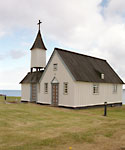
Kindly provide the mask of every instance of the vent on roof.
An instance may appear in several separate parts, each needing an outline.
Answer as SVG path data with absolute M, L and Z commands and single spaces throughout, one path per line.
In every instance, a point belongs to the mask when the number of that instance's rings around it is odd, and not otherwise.
M 104 75 L 105 74 L 101 73 L 101 79 L 104 79 Z

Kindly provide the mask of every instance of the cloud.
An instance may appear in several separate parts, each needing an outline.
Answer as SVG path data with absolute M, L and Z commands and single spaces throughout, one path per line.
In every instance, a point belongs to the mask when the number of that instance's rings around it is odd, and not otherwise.
M 74 0 L 52 0 L 54 1 L 46 0 L 21 0 L 21 5 L 19 0 L 5 0 L 0 2 L 0 20 L 2 20 L 0 23 L 0 36 L 7 35 L 7 33 L 24 28 L 30 30 L 34 34 L 37 30 L 36 24 L 39 19 L 43 22 L 42 27 L 42 32 L 44 37 L 46 37 L 46 40 L 52 41 L 59 44 L 62 48 L 72 49 L 79 52 L 94 56 L 99 57 L 106 59 L 122 78 L 125 80 L 125 66 L 124 68 L 125 60 L 124 58 L 125 54 L 125 0 L 78 0 L 80 1 Z M 24 51 L 18 50 L 11 50 L 9 54 L 14 59 L 19 59 L 25 55 Z M 24 45 L 30 42 L 28 41 L 23 41 Z
M 11 50 L 9 53 L 9 57 L 10 55 L 12 59 L 18 59 L 23 57 L 27 54 L 23 51 L 19 50 Z
M 6 57 L 5 55 L 1 54 L 0 55 L 0 61 L 4 60 Z
M 119 1 L 115 0 L 109 0 L 108 6 L 105 8 L 105 13 L 106 13 L 108 17 L 115 16 L 119 16 L 123 17 L 124 16 L 125 18 L 124 13 L 125 15 L 125 1 L 123 0 L 117 0 Z
M 27 68 L 23 67 L 17 67 L 19 68 L 7 69 L 3 71 L 0 71 L 0 80 L 1 86 L 0 84 L 0 89 L 7 89 L 5 90 L 9 89 L 13 89 L 18 90 L 16 89 L 21 89 L 21 85 L 19 84 L 20 82 L 24 77 L 27 73 Z

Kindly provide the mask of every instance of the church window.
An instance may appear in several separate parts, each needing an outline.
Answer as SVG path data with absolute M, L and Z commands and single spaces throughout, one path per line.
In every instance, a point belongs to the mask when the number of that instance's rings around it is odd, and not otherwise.
M 113 93 L 116 93 L 117 91 L 117 84 L 113 84 Z
M 99 92 L 99 85 L 97 84 L 93 84 L 93 94 L 98 94 Z
M 68 94 L 68 83 L 66 82 L 64 82 L 64 94 Z
M 101 79 L 104 79 L 104 74 L 102 73 L 101 75 Z
M 48 83 L 44 83 L 44 92 L 47 93 L 48 93 Z
M 53 70 L 56 71 L 57 69 L 57 64 L 53 64 Z

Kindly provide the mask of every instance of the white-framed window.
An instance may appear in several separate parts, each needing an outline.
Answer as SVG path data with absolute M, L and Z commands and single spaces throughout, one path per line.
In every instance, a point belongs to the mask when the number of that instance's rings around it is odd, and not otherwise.
M 68 94 L 68 83 L 66 82 L 64 82 L 63 87 L 64 90 L 63 91 L 64 94 Z
M 44 83 L 44 92 L 47 93 L 48 93 L 48 83 Z
M 117 93 L 117 84 L 113 84 L 113 93 Z
M 57 66 L 57 64 L 53 64 L 53 70 L 56 71 L 57 69 L 58 64 Z
M 99 94 L 99 84 L 93 84 L 93 94 Z
M 104 79 L 104 74 L 102 73 L 101 75 L 101 79 Z

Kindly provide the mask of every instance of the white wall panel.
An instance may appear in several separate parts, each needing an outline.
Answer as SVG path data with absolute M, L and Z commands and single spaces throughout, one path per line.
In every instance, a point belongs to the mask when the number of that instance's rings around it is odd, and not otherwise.
M 30 84 L 21 84 L 21 100 L 24 101 L 30 101 Z
M 105 101 L 109 103 L 113 103 L 122 102 L 122 85 L 120 84 L 117 85 L 117 93 L 113 93 L 113 84 L 101 83 L 99 83 L 99 93 L 97 94 L 93 94 L 93 83 L 85 82 L 76 82 L 75 85 L 75 106 L 84 106 L 93 105 L 104 104 Z
M 31 51 L 31 68 L 36 67 L 45 67 L 46 65 L 46 50 L 36 49 L 32 50 Z
M 65 65 L 61 60 L 60 56 L 58 56 L 57 51 L 53 56 L 53 57 L 46 70 L 40 83 L 40 91 L 39 98 L 38 102 L 43 103 L 51 104 L 52 96 L 52 94 L 51 90 L 52 86 L 51 83 L 55 76 L 59 83 L 59 105 L 62 106 L 72 106 L 73 108 L 74 104 L 74 82 L 71 76 L 70 75 L 70 74 L 66 69 Z M 66 96 L 63 92 L 63 84 L 64 82 L 68 82 L 68 93 Z M 44 93 L 44 83 L 48 83 L 48 94 Z M 53 64 L 58 64 L 57 69 L 55 72 L 53 69 Z

